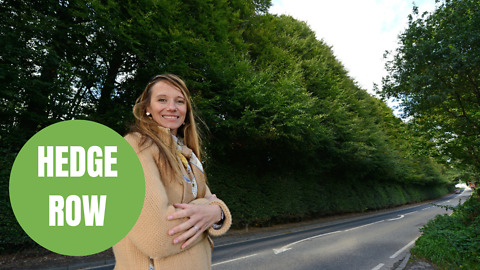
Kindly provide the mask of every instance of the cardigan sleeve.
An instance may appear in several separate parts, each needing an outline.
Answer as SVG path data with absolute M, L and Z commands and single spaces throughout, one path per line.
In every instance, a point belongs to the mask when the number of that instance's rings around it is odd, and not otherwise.
M 232 217 L 228 207 L 222 200 L 218 199 L 217 199 L 207 203 L 210 204 L 214 204 L 220 206 L 224 214 L 224 221 L 221 228 L 217 229 L 212 228 L 214 227 L 209 228 L 208 233 L 213 236 L 220 236 L 226 233 L 229 229 L 232 223 Z M 212 194 L 208 186 L 206 188 L 206 196 L 212 195 Z
M 173 244 L 173 239 L 180 234 L 169 236 L 168 230 L 186 221 L 186 218 L 167 221 L 167 216 L 175 211 L 174 205 L 169 204 L 167 194 L 159 173 L 156 163 L 152 147 L 148 147 L 141 151 L 138 146 L 139 136 L 133 135 L 127 135 L 125 138 L 132 146 L 137 153 L 143 168 L 145 179 L 145 196 L 143 208 L 136 223 L 127 236 L 141 252 L 152 258 L 160 258 L 170 256 L 182 252 L 180 244 Z

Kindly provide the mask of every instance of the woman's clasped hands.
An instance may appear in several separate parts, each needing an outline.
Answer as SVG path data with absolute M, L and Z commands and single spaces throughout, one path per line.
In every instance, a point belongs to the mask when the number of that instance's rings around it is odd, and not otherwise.
M 184 249 L 197 240 L 201 236 L 204 231 L 209 229 L 214 224 L 220 221 L 221 217 L 221 209 L 219 205 L 213 204 L 202 205 L 186 204 L 174 204 L 174 207 L 181 209 L 171 214 L 166 218 L 169 220 L 173 220 L 177 219 L 188 218 L 186 221 L 170 229 L 167 233 L 171 236 L 181 232 L 181 234 L 173 239 L 173 244 L 182 244 L 181 248 Z M 212 201 L 218 198 L 214 194 L 204 198 Z

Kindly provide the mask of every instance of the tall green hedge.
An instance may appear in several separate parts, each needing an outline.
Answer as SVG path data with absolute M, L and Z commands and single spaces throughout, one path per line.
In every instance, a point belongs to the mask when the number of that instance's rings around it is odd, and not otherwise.
M 219 194 L 231 209 L 235 228 L 242 228 L 246 226 L 267 226 L 284 222 L 290 222 L 337 214 L 368 211 L 381 209 L 438 198 L 452 190 L 453 186 L 448 184 L 414 185 L 407 185 L 398 183 L 349 181 L 333 181 L 314 174 L 310 175 L 297 171 L 293 174 L 273 173 L 256 173 L 245 168 L 234 167 L 218 164 L 209 168 L 209 182 L 213 192 Z

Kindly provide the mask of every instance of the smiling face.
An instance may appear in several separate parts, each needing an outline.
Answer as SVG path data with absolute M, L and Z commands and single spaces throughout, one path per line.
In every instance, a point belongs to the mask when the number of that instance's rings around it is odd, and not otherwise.
M 171 130 L 172 134 L 177 135 L 177 130 L 182 126 L 185 121 L 187 110 L 187 101 L 181 90 L 171 84 L 167 81 L 162 80 L 154 84 L 151 88 L 150 102 L 146 109 L 147 112 L 150 113 L 154 121 L 160 125 Z

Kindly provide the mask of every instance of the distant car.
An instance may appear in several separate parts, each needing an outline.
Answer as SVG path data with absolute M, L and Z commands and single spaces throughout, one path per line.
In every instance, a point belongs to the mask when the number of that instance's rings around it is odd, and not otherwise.
M 461 190 L 459 189 L 455 189 L 455 194 L 460 194 L 461 192 Z

